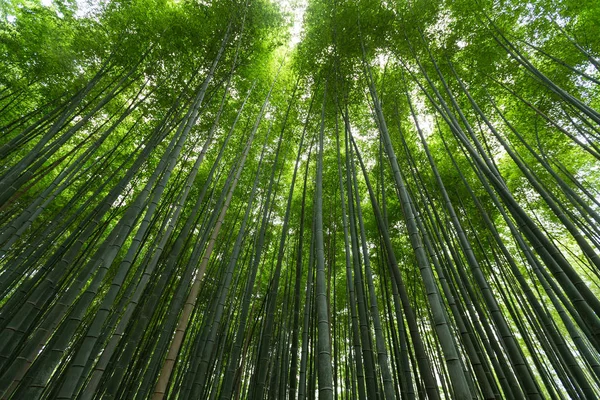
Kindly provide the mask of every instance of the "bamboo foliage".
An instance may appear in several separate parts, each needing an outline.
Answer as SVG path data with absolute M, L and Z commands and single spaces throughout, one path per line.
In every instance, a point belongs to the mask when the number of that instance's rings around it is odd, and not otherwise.
M 5 399 L 407 399 L 590 399 L 600 397 L 600 186 L 599 9 L 594 3 L 562 1 L 494 2 L 464 0 L 449 2 L 308 1 L 303 7 L 261 1 L 167 2 L 158 0 L 92 3 L 87 10 L 70 3 L 6 2 L 0 6 L 0 317 L 0 398 Z M 303 24 L 299 38 L 289 36 L 293 24 Z

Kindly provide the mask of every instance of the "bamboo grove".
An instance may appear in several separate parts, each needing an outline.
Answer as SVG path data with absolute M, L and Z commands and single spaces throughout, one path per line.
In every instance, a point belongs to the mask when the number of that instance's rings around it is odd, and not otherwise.
M 90 3 L 61 1 L 11 0 L 0 5 L 0 398 L 5 399 L 548 399 L 599 399 L 600 395 L 600 2 L 547 0 L 515 1 L 470 0 L 440 1 L 311 0 L 295 9 L 265 0 L 133 0 Z M 297 45 L 289 30 L 305 6 L 302 35 Z

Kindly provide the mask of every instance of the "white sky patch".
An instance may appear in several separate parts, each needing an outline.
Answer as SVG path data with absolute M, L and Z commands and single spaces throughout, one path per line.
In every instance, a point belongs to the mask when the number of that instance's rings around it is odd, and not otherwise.
M 79 18 L 83 18 L 88 16 L 100 8 L 100 6 L 105 2 L 102 0 L 77 0 L 77 11 L 75 16 Z
M 424 112 L 422 112 L 417 115 L 417 121 L 420 128 L 425 138 L 428 138 L 433 132 L 434 124 L 434 120 L 433 116 L 428 113 Z
M 76 0 L 77 7 L 77 11 L 75 13 L 75 18 L 83 18 L 88 16 L 100 8 L 100 7 L 106 0 Z M 54 4 L 54 0 L 40 0 L 40 3 L 42 6 L 52 8 L 56 10 L 58 16 L 62 18 L 62 14 L 57 11 Z M 8 22 L 13 22 L 14 18 L 13 16 L 13 20 Z
M 427 138 L 433 133 L 434 129 L 435 123 L 433 115 L 429 113 L 425 104 L 424 100 L 421 95 L 420 97 L 420 93 L 416 88 L 411 91 L 410 96 L 412 104 L 415 109 L 416 117 L 417 122 L 425 138 Z
M 303 28 L 303 20 L 307 5 L 307 2 L 302 0 L 274 0 L 279 6 L 282 11 L 287 14 L 292 25 L 290 29 L 291 38 L 290 45 L 294 48 L 301 40 L 301 36 Z
M 375 58 L 375 60 L 380 69 L 383 71 L 385 67 L 388 62 L 389 55 L 385 53 L 378 53 Z

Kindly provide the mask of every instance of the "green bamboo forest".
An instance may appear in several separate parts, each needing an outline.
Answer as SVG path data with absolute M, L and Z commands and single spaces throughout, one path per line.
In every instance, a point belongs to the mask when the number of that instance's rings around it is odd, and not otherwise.
M 4 0 L 0 2 L 0 400 L 195 399 L 388 400 L 499 399 L 600 399 L 600 2 L 593 0 Z

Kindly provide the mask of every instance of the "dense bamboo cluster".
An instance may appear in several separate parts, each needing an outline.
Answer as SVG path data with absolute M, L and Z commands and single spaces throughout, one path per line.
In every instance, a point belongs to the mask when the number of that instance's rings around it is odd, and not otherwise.
M 286 45 L 289 16 L 266 0 L 181 1 L 137 0 L 100 4 L 83 16 L 70 4 L 11 3 L 1 8 L 0 110 L 0 398 L 5 399 L 470 399 L 594 399 L 600 395 L 600 64 L 596 4 L 542 1 L 498 3 L 468 0 L 448 2 L 308 1 L 300 45 Z

